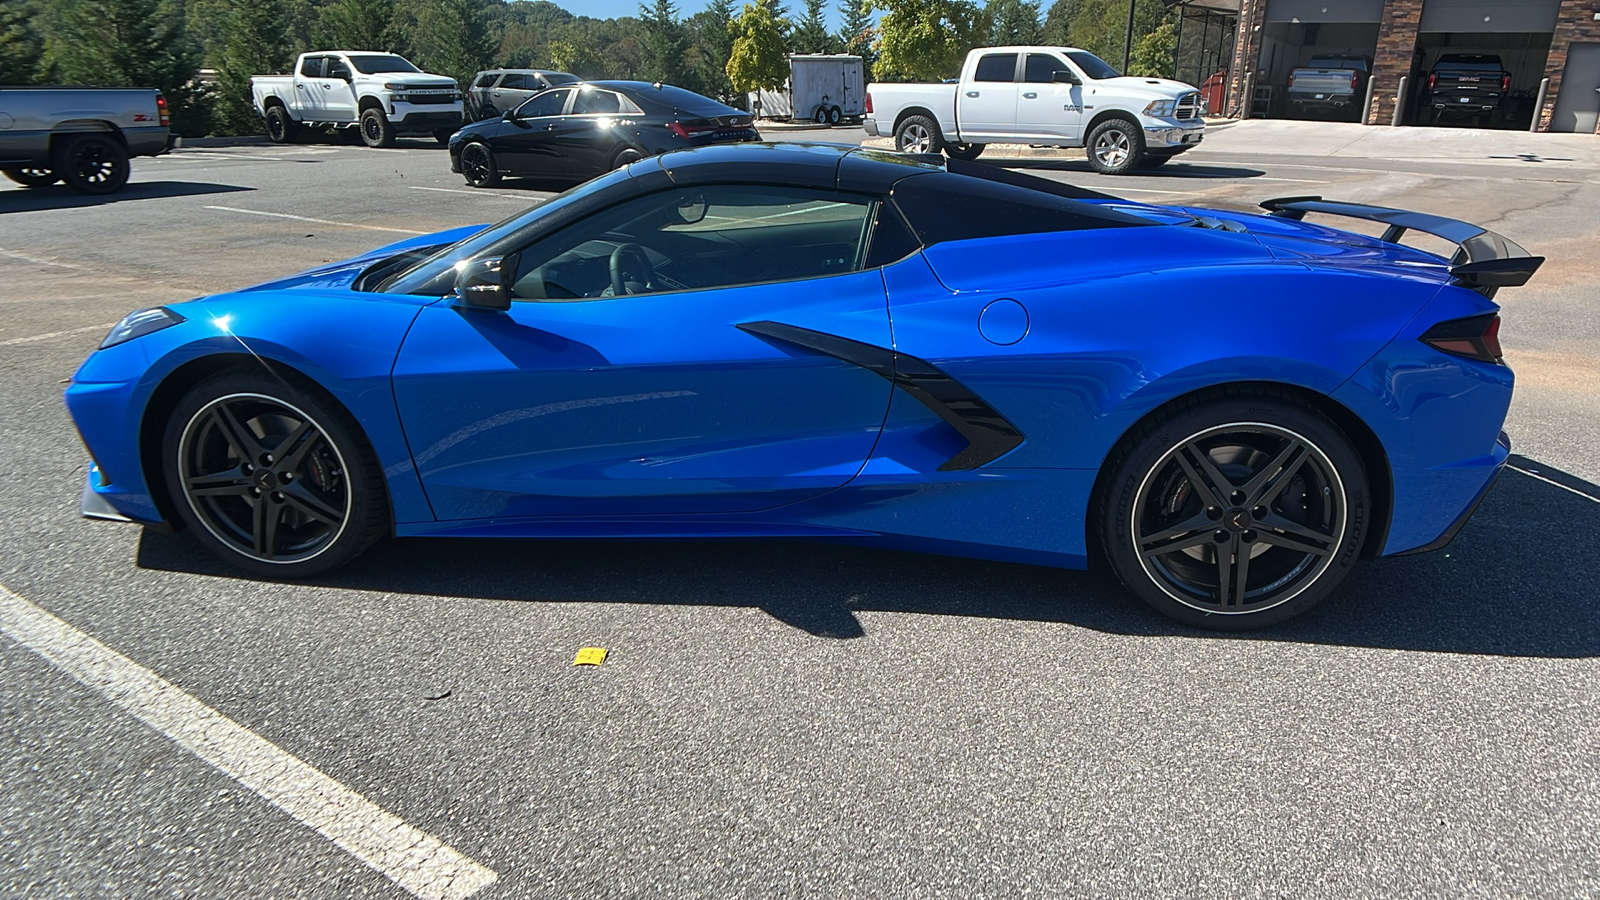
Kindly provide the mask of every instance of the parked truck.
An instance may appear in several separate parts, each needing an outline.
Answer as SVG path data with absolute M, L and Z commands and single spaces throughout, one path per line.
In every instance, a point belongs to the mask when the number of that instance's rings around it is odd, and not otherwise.
M 44 187 L 60 182 L 84 194 L 108 194 L 123 188 L 131 174 L 130 157 L 165 154 L 177 140 L 171 134 L 167 100 L 154 88 L 108 88 L 45 86 L 41 87 L 0 87 L 0 174 L 26 187 Z
M 1369 81 L 1372 63 L 1370 57 L 1347 55 L 1323 55 L 1312 57 L 1305 66 L 1292 70 L 1288 78 L 1286 96 L 1291 112 L 1301 117 L 1310 114 L 1350 117 L 1359 122 Z
M 399 55 L 364 51 L 316 51 L 299 55 L 293 74 L 254 76 L 251 81 L 254 110 L 265 119 L 269 140 L 280 143 L 294 142 L 305 129 L 358 129 L 362 141 L 371 147 L 389 147 L 397 135 L 431 135 L 443 145 L 463 123 L 463 97 L 456 82 L 449 77 L 425 73 Z
M 896 148 L 904 152 L 944 153 L 962 159 L 975 159 L 987 143 L 1000 142 L 1086 148 L 1090 166 L 1104 174 L 1125 174 L 1140 166 L 1160 165 L 1200 143 L 1205 135 L 1200 94 L 1194 86 L 1166 79 L 1121 76 L 1113 67 L 1086 50 L 1063 47 L 1015 46 L 973 49 L 968 55 L 956 84 L 871 84 L 868 89 L 864 127 L 869 135 L 893 135 Z
M 1511 74 L 1505 69 L 1500 56 L 1492 54 L 1453 53 L 1441 55 L 1428 76 L 1427 85 L 1430 122 L 1435 125 L 1448 118 L 1469 119 L 1480 125 L 1489 125 L 1499 110 L 1502 100 L 1510 88 Z

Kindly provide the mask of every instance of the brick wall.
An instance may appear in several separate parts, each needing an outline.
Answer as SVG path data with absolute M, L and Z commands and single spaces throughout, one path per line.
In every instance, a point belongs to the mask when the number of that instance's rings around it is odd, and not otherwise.
M 1545 73 L 1551 79 L 1544 105 L 1540 112 L 1539 131 L 1548 131 L 1551 122 L 1571 44 L 1577 42 L 1600 42 L 1600 21 L 1595 20 L 1594 15 L 1600 12 L 1600 0 L 1563 0 L 1554 33 Z
M 1241 0 L 1232 64 L 1229 71 L 1228 101 L 1225 110 L 1230 117 L 1243 118 L 1248 117 L 1249 99 L 1245 94 L 1248 81 L 1253 82 L 1253 73 L 1258 68 L 1262 37 L 1262 31 L 1266 14 L 1267 0 Z
M 1393 118 L 1396 98 L 1402 76 L 1411 76 L 1415 80 L 1413 69 L 1419 27 L 1425 0 L 1386 0 L 1381 20 L 1378 41 L 1374 56 L 1373 76 L 1376 86 L 1372 108 L 1368 110 L 1367 124 L 1389 125 Z M 1415 95 L 1416 85 L 1408 81 L 1408 94 Z

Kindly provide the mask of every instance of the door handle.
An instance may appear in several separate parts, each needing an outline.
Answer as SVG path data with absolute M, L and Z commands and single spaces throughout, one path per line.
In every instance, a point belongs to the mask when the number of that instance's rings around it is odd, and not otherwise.
M 1036 99 L 1038 95 L 1036 92 L 1025 92 L 1022 96 L 1027 99 Z
M 966 96 L 971 98 L 975 98 L 979 96 L 979 92 L 975 91 L 966 91 Z
M 557 123 L 546 124 L 545 129 L 547 131 L 553 131 L 557 129 Z

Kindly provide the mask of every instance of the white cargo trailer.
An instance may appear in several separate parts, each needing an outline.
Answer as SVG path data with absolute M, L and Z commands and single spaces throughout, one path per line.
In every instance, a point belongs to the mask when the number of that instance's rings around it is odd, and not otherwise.
M 791 73 L 785 86 L 780 91 L 761 91 L 750 94 L 751 109 L 759 108 L 761 117 L 809 121 L 825 124 L 837 124 L 846 120 L 858 120 L 864 113 L 864 82 L 862 57 L 856 55 L 806 54 L 789 54 Z

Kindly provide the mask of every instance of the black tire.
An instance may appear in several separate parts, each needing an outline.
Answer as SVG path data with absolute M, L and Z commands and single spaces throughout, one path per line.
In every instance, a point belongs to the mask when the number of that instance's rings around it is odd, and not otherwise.
M 895 149 L 907 153 L 938 153 L 944 148 L 945 143 L 937 123 L 927 116 L 915 115 L 906 118 L 897 127 L 895 133 Z
M 1233 631 L 1272 626 L 1308 611 L 1337 587 L 1359 555 L 1372 514 L 1367 473 L 1348 439 L 1333 423 L 1303 401 L 1281 392 L 1233 392 L 1183 404 L 1137 427 L 1109 461 L 1095 511 L 1102 548 L 1113 572 L 1131 592 L 1162 614 L 1196 627 Z
M 457 129 L 451 128 L 441 128 L 433 130 L 433 135 L 435 139 L 440 146 L 448 146 L 451 137 L 453 136 Z
M 51 186 L 61 180 L 52 169 L 39 167 L 30 167 L 21 169 L 8 169 L 1 172 L 7 179 L 26 187 L 35 188 Z
M 819 125 L 829 125 L 829 113 L 827 107 L 819 105 L 814 114 L 813 121 Z
M 121 189 L 126 183 L 131 173 L 127 151 L 120 142 L 110 135 L 94 133 L 73 135 L 62 140 L 56 149 L 54 170 L 67 186 L 81 193 L 95 195 L 109 194 Z
M 468 184 L 475 187 L 494 187 L 501 183 L 501 175 L 490 148 L 482 142 L 472 141 L 463 145 L 459 157 L 459 165 L 461 173 Z
M 827 123 L 831 126 L 839 125 L 843 117 L 841 108 L 837 106 L 828 107 L 827 114 Z
M 237 567 L 256 574 L 285 579 L 307 578 L 340 568 L 389 533 L 390 510 L 379 462 L 354 418 L 313 383 L 299 377 L 236 369 L 219 373 L 195 385 L 178 404 L 166 426 L 162 446 L 162 469 L 173 505 L 186 526 L 208 550 Z
M 1096 125 L 1091 131 L 1085 143 L 1088 160 L 1092 168 L 1101 174 L 1116 175 L 1128 174 L 1137 168 L 1146 150 L 1142 132 L 1137 124 L 1122 118 L 1109 118 Z
M 947 143 L 944 148 L 944 153 L 953 158 L 970 161 L 978 158 L 984 150 L 986 145 L 974 143 Z
M 395 138 L 395 130 L 382 109 L 376 108 L 369 108 L 361 112 L 358 128 L 363 143 L 372 148 L 386 148 L 392 146 Z
M 630 164 L 643 158 L 643 155 L 634 149 L 625 147 L 616 152 L 611 161 L 611 169 L 614 170 Z
M 291 143 L 297 141 L 299 129 L 298 123 L 294 122 L 284 107 L 274 106 L 267 109 L 265 118 L 268 137 L 271 142 L 280 144 Z

